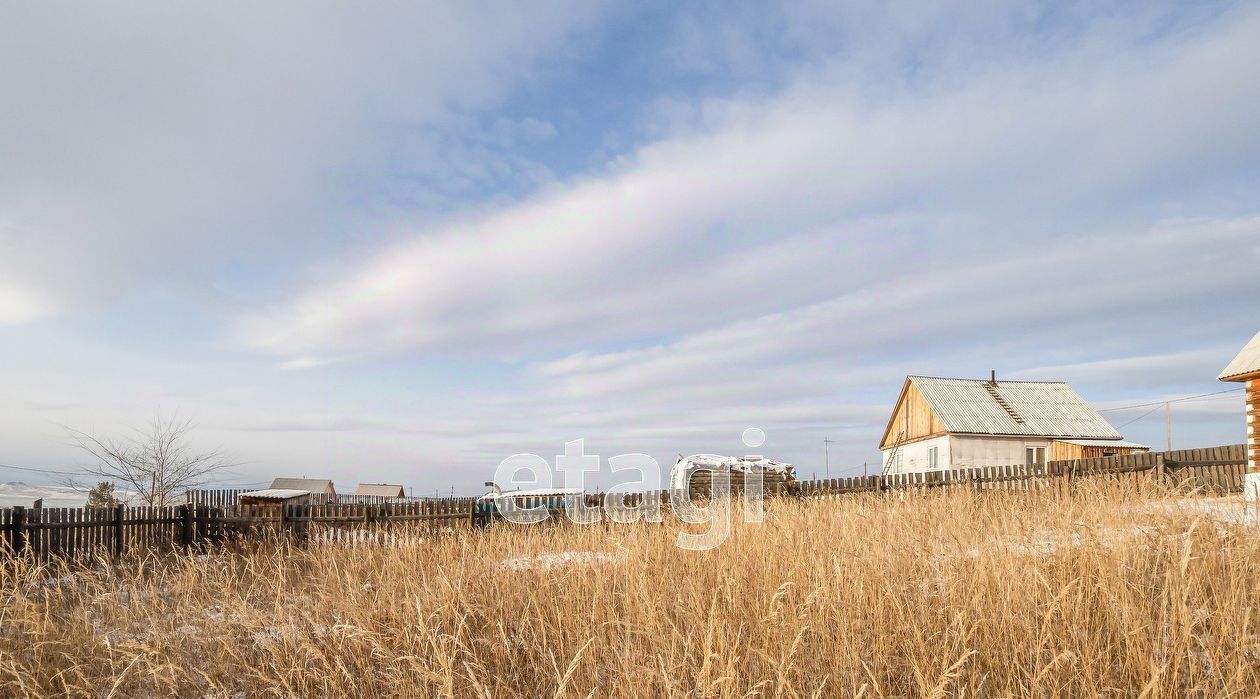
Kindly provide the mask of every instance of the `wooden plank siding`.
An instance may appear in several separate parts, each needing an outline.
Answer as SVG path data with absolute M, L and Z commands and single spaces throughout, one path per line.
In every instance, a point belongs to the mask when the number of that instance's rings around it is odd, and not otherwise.
M 946 434 L 945 426 L 932 410 L 929 403 L 911 381 L 907 380 L 881 442 L 880 449 L 889 449 L 895 444 L 903 444 Z
M 1121 447 L 1083 446 L 1052 439 L 1049 459 L 1058 461 L 1105 457 L 1106 456 L 1123 456 L 1138 453 L 1145 453 L 1150 450 L 1128 447 Z
M 1246 388 L 1245 392 L 1248 460 L 1248 473 L 1260 473 L 1260 378 L 1251 378 L 1245 384 Z

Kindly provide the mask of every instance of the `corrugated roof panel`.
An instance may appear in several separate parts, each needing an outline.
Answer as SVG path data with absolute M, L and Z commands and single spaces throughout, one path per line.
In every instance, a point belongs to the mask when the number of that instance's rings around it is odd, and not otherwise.
M 310 495 L 310 491 L 295 489 L 283 489 L 272 488 L 260 490 L 239 493 L 240 497 L 275 500 L 285 500 Z
M 1149 449 L 1151 448 L 1147 445 L 1121 440 L 1083 439 L 1066 439 L 1062 442 L 1069 444 L 1086 447 L 1103 447 L 1141 449 Z
M 998 381 L 996 391 L 1019 419 L 1011 415 L 992 395 L 981 380 L 922 377 L 910 377 L 948 431 L 954 433 L 1107 439 L 1120 439 L 1121 435 L 1074 391 L 1063 382 L 1036 382 Z
M 271 489 L 284 489 L 303 490 L 309 492 L 322 494 L 335 492 L 332 485 L 332 481 L 327 479 L 283 478 L 276 478 L 272 480 Z
M 1222 380 L 1231 380 L 1235 378 L 1260 371 L 1260 333 L 1257 333 L 1252 339 L 1221 373 L 1218 378 Z
M 399 485 L 381 484 L 359 484 L 355 493 L 356 496 L 395 497 L 402 497 L 405 495 L 403 486 Z

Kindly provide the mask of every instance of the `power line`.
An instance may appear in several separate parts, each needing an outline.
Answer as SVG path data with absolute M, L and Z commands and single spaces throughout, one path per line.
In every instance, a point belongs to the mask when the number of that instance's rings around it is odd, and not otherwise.
M 1216 392 L 1203 394 L 1164 401 L 1159 401 L 1108 408 L 1096 410 L 1100 413 L 1135 409 L 1144 407 L 1157 406 L 1161 406 L 1167 403 L 1171 403 L 1196 400 L 1210 397 L 1221 396 L 1224 394 L 1235 393 L 1244 390 L 1244 387 L 1239 387 Z
M 1128 421 L 1117 427 L 1117 429 L 1125 427 L 1146 417 L 1152 414 L 1165 404 L 1164 403 L 1160 403 L 1150 410 L 1138 417 Z
M 0 464 L 0 469 L 24 471 L 28 472 L 50 474 L 60 475 L 79 476 L 88 475 L 82 472 L 70 472 L 46 469 L 40 469 L 16 466 L 5 464 Z

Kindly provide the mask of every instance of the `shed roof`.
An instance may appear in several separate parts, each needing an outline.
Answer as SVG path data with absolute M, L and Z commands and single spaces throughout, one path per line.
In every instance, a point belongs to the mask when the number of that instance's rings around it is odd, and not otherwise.
M 272 488 L 240 493 L 238 497 L 271 500 L 286 500 L 310 495 L 310 491 L 297 489 L 287 489 Z
M 916 386 L 949 433 L 1119 440 L 1123 436 L 1068 385 L 1062 382 L 999 381 L 995 383 L 983 380 L 912 376 L 907 379 Z
M 300 490 L 304 492 L 324 494 L 336 494 L 332 481 L 327 479 L 283 478 L 275 478 L 271 485 L 271 489 L 283 489 Z
M 1260 373 L 1260 333 L 1257 333 L 1251 340 L 1220 374 L 1218 378 L 1224 381 L 1236 381 L 1247 375 Z
M 355 492 L 355 496 L 405 497 L 403 485 L 377 484 L 359 484 Z
M 1123 440 L 1085 439 L 1065 439 L 1060 441 L 1077 446 L 1090 447 L 1142 449 L 1150 449 L 1151 446 Z

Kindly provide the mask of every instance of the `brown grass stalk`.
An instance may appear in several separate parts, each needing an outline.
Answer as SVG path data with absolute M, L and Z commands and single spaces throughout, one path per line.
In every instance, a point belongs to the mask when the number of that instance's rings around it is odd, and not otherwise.
M 0 574 L 0 696 L 183 697 L 682 697 L 809 696 L 934 697 L 1256 696 L 1260 691 L 1260 530 L 1212 518 L 1194 499 L 1103 485 L 1070 493 L 957 491 L 899 496 L 862 496 L 822 502 L 772 501 L 764 524 L 735 523 L 730 540 L 714 551 L 690 552 L 672 545 L 680 524 L 497 526 L 381 546 L 276 541 L 207 556 L 131 552 L 124 560 L 74 568 L 9 562 Z

